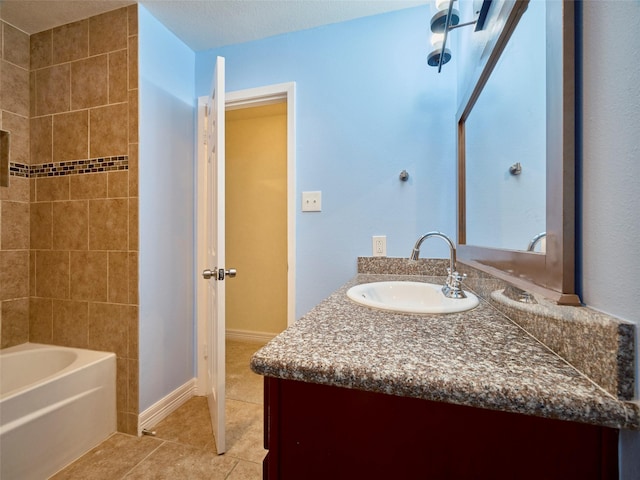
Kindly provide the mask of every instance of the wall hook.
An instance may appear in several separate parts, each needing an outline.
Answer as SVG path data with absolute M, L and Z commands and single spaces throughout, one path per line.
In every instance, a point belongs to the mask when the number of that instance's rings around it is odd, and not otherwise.
M 399 179 L 404 182 L 405 182 L 408 180 L 409 176 L 408 172 L 406 170 L 402 170 L 399 175 Z
M 511 175 L 520 175 L 522 171 L 522 167 L 519 161 L 509 167 L 509 171 Z

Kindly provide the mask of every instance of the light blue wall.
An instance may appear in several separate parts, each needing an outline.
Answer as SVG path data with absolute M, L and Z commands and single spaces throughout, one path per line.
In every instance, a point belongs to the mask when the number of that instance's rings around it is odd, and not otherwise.
M 640 0 L 583 2 L 582 108 L 582 135 L 583 149 L 581 171 L 581 195 L 579 199 L 582 220 L 580 232 L 582 300 L 590 306 L 640 325 L 640 302 L 637 297 L 640 281 L 640 182 L 640 65 L 637 60 L 640 54 L 640 37 L 637 33 L 637 27 L 640 23 Z M 621 479 L 628 480 L 640 479 L 640 432 L 623 431 L 621 435 Z
M 429 7 L 419 7 L 212 50 L 196 53 L 196 95 L 206 95 L 210 87 L 215 55 L 226 57 L 227 92 L 295 80 L 297 86 L 297 164 L 296 168 L 297 240 L 296 319 L 354 275 L 357 256 L 371 256 L 371 235 L 387 235 L 388 256 L 407 256 L 418 235 L 432 229 L 442 230 L 455 238 L 455 63 L 450 64 L 440 75 L 425 63 L 430 48 L 428 35 Z M 321 189 L 323 211 L 319 213 L 300 212 L 301 191 Z M 444 242 L 427 242 L 422 249 L 427 256 L 449 256 Z M 410 180 L 404 184 L 397 176 L 404 168 L 410 173 Z
M 139 167 L 140 311 L 139 353 L 140 365 L 140 412 L 194 377 L 194 191 L 195 101 L 194 88 L 195 54 L 153 17 L 144 7 L 139 6 L 139 112 L 140 122 Z

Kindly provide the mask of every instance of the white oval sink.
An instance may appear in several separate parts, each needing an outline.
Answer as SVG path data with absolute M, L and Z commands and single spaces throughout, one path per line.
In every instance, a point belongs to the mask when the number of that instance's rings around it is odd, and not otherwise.
M 470 310 L 479 304 L 478 298 L 472 293 L 465 291 L 467 298 L 462 299 L 446 298 L 442 292 L 442 286 L 428 283 L 407 281 L 387 281 L 362 284 L 350 288 L 347 292 L 347 296 L 355 302 L 370 307 L 391 311 L 411 313 L 452 313 Z

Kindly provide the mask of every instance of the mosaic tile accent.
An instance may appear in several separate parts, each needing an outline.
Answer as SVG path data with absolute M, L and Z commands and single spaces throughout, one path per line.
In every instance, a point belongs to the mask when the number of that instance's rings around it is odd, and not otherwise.
M 30 169 L 29 165 L 22 164 L 20 163 L 10 162 L 9 169 L 9 174 L 12 176 L 22 177 L 25 178 L 29 178 L 30 174 Z
M 128 170 L 128 156 L 101 157 L 99 158 L 30 165 L 26 165 L 12 162 L 10 164 L 10 175 L 27 178 L 32 178 L 51 177 L 103 172 L 121 170 Z

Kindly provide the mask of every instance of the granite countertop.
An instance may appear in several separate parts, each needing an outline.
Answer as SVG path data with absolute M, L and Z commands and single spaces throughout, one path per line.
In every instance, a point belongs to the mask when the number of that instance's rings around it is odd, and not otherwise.
M 380 311 L 356 304 L 346 297 L 346 291 L 355 284 L 389 280 L 425 281 L 440 284 L 445 280 L 441 277 L 360 274 L 343 286 L 256 353 L 251 360 L 251 369 L 261 375 L 424 399 L 620 428 L 640 428 L 638 409 L 634 404 L 620 401 L 608 393 L 524 331 L 481 298 L 480 305 L 471 311 L 445 315 L 409 314 Z

